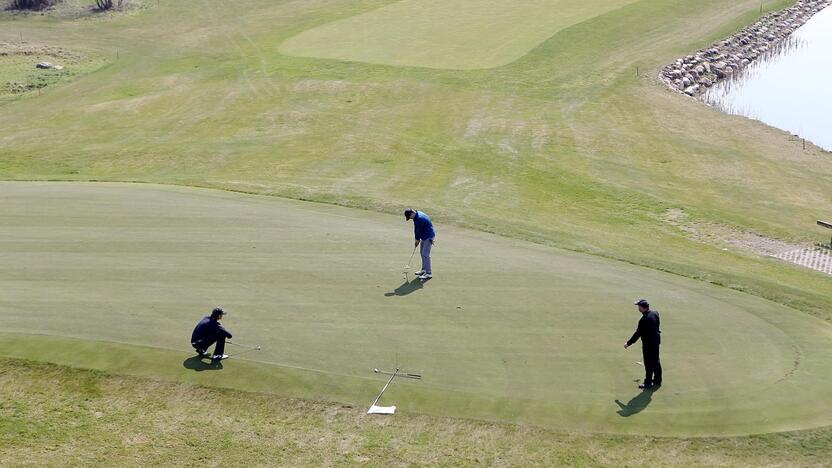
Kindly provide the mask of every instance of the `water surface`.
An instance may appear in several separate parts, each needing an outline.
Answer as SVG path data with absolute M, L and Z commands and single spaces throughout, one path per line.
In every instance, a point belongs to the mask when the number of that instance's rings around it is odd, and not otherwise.
M 704 97 L 705 101 L 729 113 L 749 117 L 801 136 L 823 148 L 832 151 L 832 6 L 818 13 L 785 41 L 782 45 L 753 63 L 734 78 L 719 83 L 707 91 Z

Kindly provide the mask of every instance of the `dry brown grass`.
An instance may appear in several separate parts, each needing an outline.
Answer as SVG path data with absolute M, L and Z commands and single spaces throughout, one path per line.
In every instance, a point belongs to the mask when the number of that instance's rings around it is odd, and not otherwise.
M 389 417 L 370 417 L 362 408 L 258 394 L 213 389 L 7 359 L 0 366 L 0 465 L 137 465 L 334 466 L 362 464 L 372 466 L 473 466 L 477 465 L 504 466 L 827 466 L 832 456 L 832 428 L 800 432 L 747 437 L 687 439 L 555 433 L 533 427 L 406 414 Z

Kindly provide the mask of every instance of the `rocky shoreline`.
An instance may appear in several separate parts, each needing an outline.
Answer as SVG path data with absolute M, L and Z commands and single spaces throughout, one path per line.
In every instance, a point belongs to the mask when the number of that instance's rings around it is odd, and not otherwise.
M 832 4 L 832 0 L 797 0 L 794 5 L 788 8 L 766 14 L 753 24 L 724 40 L 714 44 L 693 54 L 677 60 L 660 71 L 659 78 L 668 86 L 675 91 L 696 97 L 700 96 L 709 88 L 721 81 L 730 78 L 758 58 L 779 45 L 792 33 L 807 22 L 813 15 Z

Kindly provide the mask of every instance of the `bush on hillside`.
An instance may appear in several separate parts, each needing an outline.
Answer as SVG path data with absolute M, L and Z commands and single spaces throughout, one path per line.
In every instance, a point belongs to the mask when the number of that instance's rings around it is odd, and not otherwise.
M 116 9 L 121 9 L 124 5 L 124 0 L 95 0 L 95 8 L 100 11 L 106 11 Z
M 9 5 L 11 9 L 22 10 L 42 10 L 53 6 L 62 0 L 11 0 L 10 5 Z

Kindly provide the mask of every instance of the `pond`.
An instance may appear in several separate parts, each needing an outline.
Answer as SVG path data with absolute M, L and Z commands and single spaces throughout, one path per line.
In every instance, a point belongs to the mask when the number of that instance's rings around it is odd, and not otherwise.
M 728 113 L 749 117 L 798 135 L 827 150 L 832 151 L 832 7 L 827 7 L 794 32 L 783 44 L 755 61 L 735 77 L 721 82 L 707 91 L 703 97 L 706 102 Z

